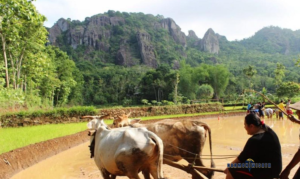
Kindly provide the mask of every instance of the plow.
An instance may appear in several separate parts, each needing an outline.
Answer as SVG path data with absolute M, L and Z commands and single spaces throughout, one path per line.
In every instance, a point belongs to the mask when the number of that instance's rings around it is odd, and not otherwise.
M 195 166 L 191 164 L 183 164 L 180 162 L 175 162 L 171 160 L 164 158 L 163 161 L 163 163 L 169 165 L 173 167 L 184 171 L 192 175 L 193 177 L 193 179 L 208 179 L 204 174 L 199 171 L 200 170 L 206 170 L 218 172 L 224 173 L 224 169 L 212 168 L 199 166 Z

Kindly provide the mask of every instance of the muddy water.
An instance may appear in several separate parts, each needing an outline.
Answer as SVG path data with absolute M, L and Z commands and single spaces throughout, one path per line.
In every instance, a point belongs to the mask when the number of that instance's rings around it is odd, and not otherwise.
M 15 175 L 12 179 L 79 179 L 87 179 L 102 178 L 93 160 L 89 158 L 88 142 L 87 142 L 43 161 Z M 206 119 L 202 120 L 209 124 L 212 130 L 213 150 L 214 160 L 217 168 L 225 169 L 228 163 L 232 161 L 241 151 L 247 140 L 250 136 L 246 134 L 243 124 L 243 116 L 239 117 L 234 117 L 215 119 Z M 299 130 L 300 126 L 291 122 L 286 120 L 282 121 L 273 120 L 265 120 L 266 124 L 272 127 L 277 134 L 281 143 L 283 160 L 283 169 L 292 158 L 294 154 L 297 150 L 299 145 Z M 183 172 L 165 165 L 163 169 L 166 176 L 173 179 L 187 179 L 192 178 L 185 172 Z M 209 147 L 207 142 L 203 154 L 203 159 L 206 166 L 210 165 L 208 158 L 209 152 Z M 225 178 L 224 173 L 215 173 L 215 179 L 220 179 Z M 296 171 L 297 166 L 290 172 L 292 177 Z M 117 177 L 120 178 L 127 178 L 125 177 Z M 225 155 L 232 155 L 230 156 L 223 156 Z

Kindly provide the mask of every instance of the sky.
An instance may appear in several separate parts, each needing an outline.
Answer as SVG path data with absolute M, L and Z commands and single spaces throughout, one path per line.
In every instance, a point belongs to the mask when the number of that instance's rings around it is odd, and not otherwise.
M 57 20 L 61 18 L 83 21 L 86 17 L 90 17 L 97 14 L 106 12 L 109 10 L 124 12 L 141 12 L 145 14 L 162 15 L 166 18 L 172 18 L 187 36 L 189 30 L 193 30 L 199 38 L 203 38 L 206 31 L 211 28 L 217 33 L 225 36 L 229 41 L 240 40 L 253 36 L 256 32 L 265 27 L 276 26 L 293 30 L 300 30 L 300 0 L 104 0 L 35 0 L 34 4 L 39 12 L 47 17 L 47 21 L 43 24 L 47 27 L 52 27 Z

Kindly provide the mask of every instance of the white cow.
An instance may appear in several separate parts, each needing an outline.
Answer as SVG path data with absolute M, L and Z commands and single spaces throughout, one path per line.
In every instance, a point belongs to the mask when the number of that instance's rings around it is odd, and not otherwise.
M 97 166 L 101 172 L 104 179 L 114 179 L 118 176 L 126 176 L 132 179 L 141 179 L 138 175 L 139 172 L 142 171 L 144 175 L 145 179 L 150 179 L 150 173 L 154 179 L 163 179 L 162 167 L 163 153 L 163 145 L 162 141 L 158 136 L 144 128 L 128 128 L 108 129 L 106 125 L 102 120 L 98 120 L 98 122 L 94 121 L 90 121 L 88 124 L 88 128 L 93 129 L 94 125 L 97 130 L 94 137 L 95 141 L 94 152 L 94 159 Z

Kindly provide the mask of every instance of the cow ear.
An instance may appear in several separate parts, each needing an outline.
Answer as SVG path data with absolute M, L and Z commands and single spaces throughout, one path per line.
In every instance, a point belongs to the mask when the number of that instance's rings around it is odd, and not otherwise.
M 138 123 L 142 120 L 140 119 L 131 119 L 130 122 L 130 124 L 133 124 Z
M 181 122 L 177 122 L 173 124 L 173 129 L 179 130 L 180 131 L 184 133 L 186 132 L 186 128 L 184 126 Z
M 123 120 L 124 118 L 125 117 L 117 116 L 117 118 L 115 119 L 119 120 Z

